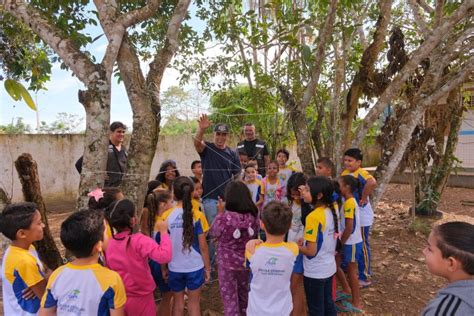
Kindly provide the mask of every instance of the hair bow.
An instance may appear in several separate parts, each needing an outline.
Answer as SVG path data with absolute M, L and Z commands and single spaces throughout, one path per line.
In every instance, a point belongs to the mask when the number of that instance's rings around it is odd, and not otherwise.
M 101 188 L 96 188 L 96 189 L 92 191 L 87 194 L 88 197 L 93 197 L 97 203 L 102 197 L 103 199 L 104 193 Z

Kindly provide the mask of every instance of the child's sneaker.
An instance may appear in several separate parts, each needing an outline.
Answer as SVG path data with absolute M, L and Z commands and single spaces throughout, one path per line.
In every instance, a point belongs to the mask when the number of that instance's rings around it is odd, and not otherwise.
M 367 281 L 361 280 L 359 280 L 359 287 L 362 288 L 366 288 L 372 285 L 372 282 L 368 280 Z

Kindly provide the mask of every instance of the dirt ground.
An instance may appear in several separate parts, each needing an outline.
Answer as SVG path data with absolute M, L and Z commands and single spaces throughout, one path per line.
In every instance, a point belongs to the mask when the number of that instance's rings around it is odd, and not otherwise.
M 435 219 L 418 219 L 413 223 L 408 211 L 411 204 L 411 197 L 409 185 L 390 184 L 376 211 L 376 220 L 371 235 L 373 279 L 373 286 L 362 290 L 365 311 L 367 315 L 418 315 L 426 304 L 446 282 L 442 279 L 431 275 L 426 269 L 422 253 L 430 227 L 435 223 Z M 462 220 L 474 223 L 474 207 L 462 205 L 462 200 L 472 200 L 474 196 L 474 190 L 459 188 L 447 188 L 442 197 L 439 210 L 444 213 L 442 221 Z M 201 307 L 204 315 L 222 315 L 222 306 L 217 280 L 203 288 Z M 58 235 L 61 222 L 70 212 L 74 207 L 74 203 L 65 200 L 47 204 L 47 209 L 51 212 L 48 221 L 53 234 L 60 245 Z

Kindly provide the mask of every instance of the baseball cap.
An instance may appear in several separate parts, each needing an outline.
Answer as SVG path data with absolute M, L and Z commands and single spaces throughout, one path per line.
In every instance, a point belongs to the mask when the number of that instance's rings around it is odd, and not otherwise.
M 229 129 L 227 125 L 223 123 L 219 123 L 214 126 L 214 132 L 227 133 L 229 133 Z

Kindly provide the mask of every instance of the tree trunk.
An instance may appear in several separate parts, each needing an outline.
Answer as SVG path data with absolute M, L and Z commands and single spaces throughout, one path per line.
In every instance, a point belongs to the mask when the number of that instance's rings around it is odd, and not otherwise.
M 297 143 L 297 153 L 304 173 L 309 176 L 315 175 L 315 165 L 313 157 L 313 147 L 305 116 L 305 114 L 298 110 L 293 96 L 287 88 L 281 85 L 278 87 L 282 99 L 289 114 L 289 115 Z
M 118 64 L 132 108 L 133 114 L 133 131 L 131 136 L 130 147 L 128 152 L 127 173 L 122 183 L 122 188 L 125 196 L 131 200 L 137 205 L 138 217 L 140 218 L 145 196 L 146 188 L 149 178 L 153 158 L 156 151 L 159 131 L 160 111 L 159 104 L 155 104 L 153 100 L 159 100 L 159 93 L 152 90 L 148 90 L 146 83 L 140 68 L 140 64 L 136 52 L 130 43 L 128 38 L 124 38 L 118 59 Z
M 41 215 L 42 220 L 45 226 L 44 231 L 44 239 L 34 243 L 41 259 L 50 269 L 55 269 L 64 263 L 50 231 L 44 202 L 42 198 L 37 165 L 30 154 L 24 153 L 15 161 L 15 166 L 19 175 L 20 180 L 25 201 L 35 203 Z
M 110 106 L 111 88 L 110 83 L 105 78 L 105 71 L 101 66 L 97 66 L 100 70 L 101 78 L 95 80 L 89 85 L 87 91 L 79 90 L 78 97 L 80 103 L 84 106 L 86 114 L 86 131 L 84 141 L 84 149 L 82 169 L 79 188 L 78 209 L 87 207 L 88 201 L 87 194 L 98 187 L 103 187 L 106 174 L 106 170 L 108 154 L 109 135 L 108 135 L 110 120 Z

